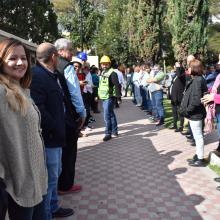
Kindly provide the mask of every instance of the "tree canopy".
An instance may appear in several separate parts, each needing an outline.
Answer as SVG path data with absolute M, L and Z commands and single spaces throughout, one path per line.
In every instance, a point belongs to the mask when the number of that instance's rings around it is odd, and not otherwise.
M 54 41 L 58 36 L 57 20 L 56 22 L 57 17 L 53 10 L 53 4 L 46 0 L 31 1 L 21 0 L 17 1 L 15 0 L 0 0 L 0 19 L 1 29 L 8 32 L 16 35 L 22 38 L 29 40 L 36 43 L 40 43 L 43 41 Z
M 79 0 L 54 0 L 54 4 L 56 12 L 58 16 L 58 21 L 61 27 L 62 31 L 66 31 L 70 33 L 70 37 L 72 40 L 75 46 L 80 47 L 80 9 Z M 92 45 L 93 38 L 94 38 L 97 32 L 97 28 L 101 22 L 103 17 L 103 16 L 100 12 L 91 2 L 87 0 L 83 0 L 82 2 L 82 6 L 83 28 L 83 44 L 84 44 L 86 48 L 90 48 Z
M 204 55 L 206 51 L 207 39 L 207 33 L 206 28 L 208 23 L 209 15 L 208 4 L 208 0 L 201 1 L 199 0 L 184 0 L 186 1 L 178 0 L 168 0 L 168 16 L 167 16 L 171 34 L 173 38 L 172 43 L 174 50 L 176 60 L 185 60 L 188 54 L 199 54 Z

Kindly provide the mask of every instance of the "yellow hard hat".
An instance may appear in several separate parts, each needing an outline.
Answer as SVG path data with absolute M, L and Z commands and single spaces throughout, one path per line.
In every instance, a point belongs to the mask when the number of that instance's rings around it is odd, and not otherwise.
M 101 63 L 111 63 L 111 61 L 109 57 L 105 55 L 101 57 L 100 62 Z

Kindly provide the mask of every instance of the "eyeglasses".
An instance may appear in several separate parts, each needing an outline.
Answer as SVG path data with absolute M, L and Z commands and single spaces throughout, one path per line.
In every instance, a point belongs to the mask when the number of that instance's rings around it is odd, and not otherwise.
M 74 68 L 80 68 L 80 66 L 78 65 L 74 65 Z

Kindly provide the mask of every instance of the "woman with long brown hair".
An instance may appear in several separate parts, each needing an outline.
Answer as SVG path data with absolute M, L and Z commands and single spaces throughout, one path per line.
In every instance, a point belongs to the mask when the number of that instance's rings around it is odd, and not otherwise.
M 0 206 L 5 208 L 0 208 L 0 219 L 4 219 L 7 208 L 10 220 L 16 220 L 20 219 L 25 220 L 46 220 L 46 217 L 42 200 L 47 191 L 47 174 L 44 155 L 44 148 L 41 136 L 40 121 L 40 116 L 37 108 L 30 98 L 28 89 L 31 81 L 30 62 L 28 52 L 23 44 L 19 41 L 12 39 L 6 39 L 0 42 L 0 198 Z

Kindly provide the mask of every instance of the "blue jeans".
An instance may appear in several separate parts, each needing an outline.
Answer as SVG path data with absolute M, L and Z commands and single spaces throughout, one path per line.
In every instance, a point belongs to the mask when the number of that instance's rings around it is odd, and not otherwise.
M 106 99 L 108 100 L 103 100 L 104 119 L 105 123 L 105 133 L 106 135 L 117 134 L 118 132 L 117 120 L 114 112 L 114 108 L 115 98 L 111 97 L 113 98 Z
M 164 113 L 163 98 L 163 91 L 161 90 L 153 92 L 152 93 L 152 101 L 153 113 L 156 119 L 157 118 L 161 120 L 164 120 Z
M 144 110 L 148 110 L 147 95 L 147 94 L 146 90 L 142 87 L 140 87 L 140 91 L 142 98 L 142 102 L 143 108 Z
M 57 192 L 58 184 L 58 179 L 61 173 L 62 165 L 61 159 L 62 155 L 62 148 L 60 147 L 54 148 L 50 148 L 46 146 L 45 150 L 46 154 L 46 161 L 48 173 L 48 188 L 46 197 L 44 201 L 45 206 L 46 208 L 48 219 L 49 220 L 53 219 L 52 218 L 52 213 L 56 212 L 59 208 L 58 203 L 58 196 Z

